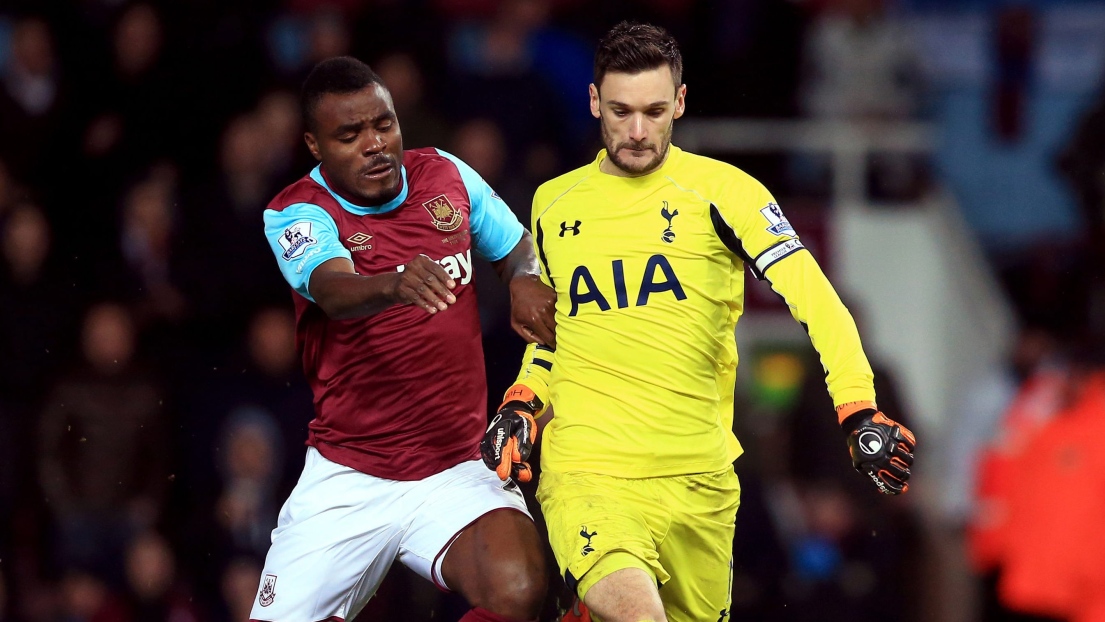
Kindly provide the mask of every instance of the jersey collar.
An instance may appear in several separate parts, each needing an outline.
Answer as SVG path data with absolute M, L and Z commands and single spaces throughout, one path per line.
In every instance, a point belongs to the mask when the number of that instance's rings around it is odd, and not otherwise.
M 394 199 L 382 205 L 376 206 L 359 206 L 350 202 L 331 189 L 321 170 L 321 163 L 311 171 L 310 176 L 313 180 L 324 188 L 345 210 L 358 215 L 373 215 L 387 213 L 399 207 L 407 198 L 409 188 L 405 166 L 401 166 L 401 191 Z

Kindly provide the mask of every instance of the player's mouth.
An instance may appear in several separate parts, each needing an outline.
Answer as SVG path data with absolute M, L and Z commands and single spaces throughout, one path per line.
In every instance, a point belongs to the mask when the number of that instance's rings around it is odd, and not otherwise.
M 367 167 L 363 169 L 361 173 L 362 177 L 375 181 L 380 181 L 391 175 L 395 168 L 394 164 L 389 161 L 384 161 L 371 164 Z

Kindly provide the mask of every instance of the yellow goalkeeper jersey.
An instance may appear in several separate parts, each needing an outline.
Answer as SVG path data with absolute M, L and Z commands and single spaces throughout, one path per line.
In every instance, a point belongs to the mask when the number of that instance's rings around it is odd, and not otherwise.
M 768 191 L 752 177 L 730 165 L 672 147 L 664 164 L 652 173 L 631 179 L 599 172 L 605 150 L 592 163 L 543 184 L 534 195 L 532 229 L 544 280 L 556 290 L 557 349 L 532 346 L 528 349 L 518 381 L 530 387 L 555 413 L 543 436 L 542 469 L 550 472 L 584 471 L 629 478 L 652 477 L 716 471 L 728 466 L 743 451 L 732 431 L 737 354 L 733 328 L 743 311 L 745 266 L 784 297 L 793 316 L 806 327 L 826 369 L 828 388 L 836 404 L 874 399 L 871 368 L 863 352 L 854 321 Z

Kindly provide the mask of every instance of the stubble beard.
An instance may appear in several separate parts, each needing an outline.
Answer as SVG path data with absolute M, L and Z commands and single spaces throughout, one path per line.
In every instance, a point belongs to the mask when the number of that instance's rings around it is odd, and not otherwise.
M 641 143 L 630 141 L 615 144 L 613 138 L 609 132 L 604 119 L 600 118 L 600 127 L 602 139 L 611 163 L 624 172 L 632 176 L 639 176 L 652 172 L 662 164 L 670 147 L 673 123 L 669 123 L 667 130 L 660 138 L 659 148 L 652 159 L 643 164 L 634 164 L 625 161 L 617 154 L 621 148 L 648 148 L 655 149 L 656 143 Z

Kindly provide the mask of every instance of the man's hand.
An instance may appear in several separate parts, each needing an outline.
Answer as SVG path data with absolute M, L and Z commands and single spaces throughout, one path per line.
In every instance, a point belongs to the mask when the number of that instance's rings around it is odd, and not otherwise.
M 554 290 L 543 283 L 537 275 L 527 274 L 518 276 L 510 280 L 511 306 L 511 324 L 513 329 L 529 343 L 538 343 L 555 348 L 555 311 L 556 295 Z
M 439 264 L 422 254 L 406 264 L 398 274 L 388 294 L 397 304 L 414 304 L 433 314 L 443 311 L 456 302 L 456 297 L 449 291 L 456 287 L 456 283 Z
M 507 391 L 506 398 L 488 427 L 480 446 L 482 458 L 489 469 L 495 470 L 500 479 L 505 480 L 512 477 L 520 482 L 529 482 L 532 478 L 532 472 L 527 461 L 529 457 L 538 432 L 534 416 L 542 407 L 541 401 L 528 387 L 518 384 Z
M 870 477 L 882 494 L 895 495 L 907 492 L 910 469 L 914 461 L 915 437 L 910 430 L 890 419 L 873 407 L 860 409 L 843 417 L 840 424 L 847 435 L 848 448 L 855 468 Z

